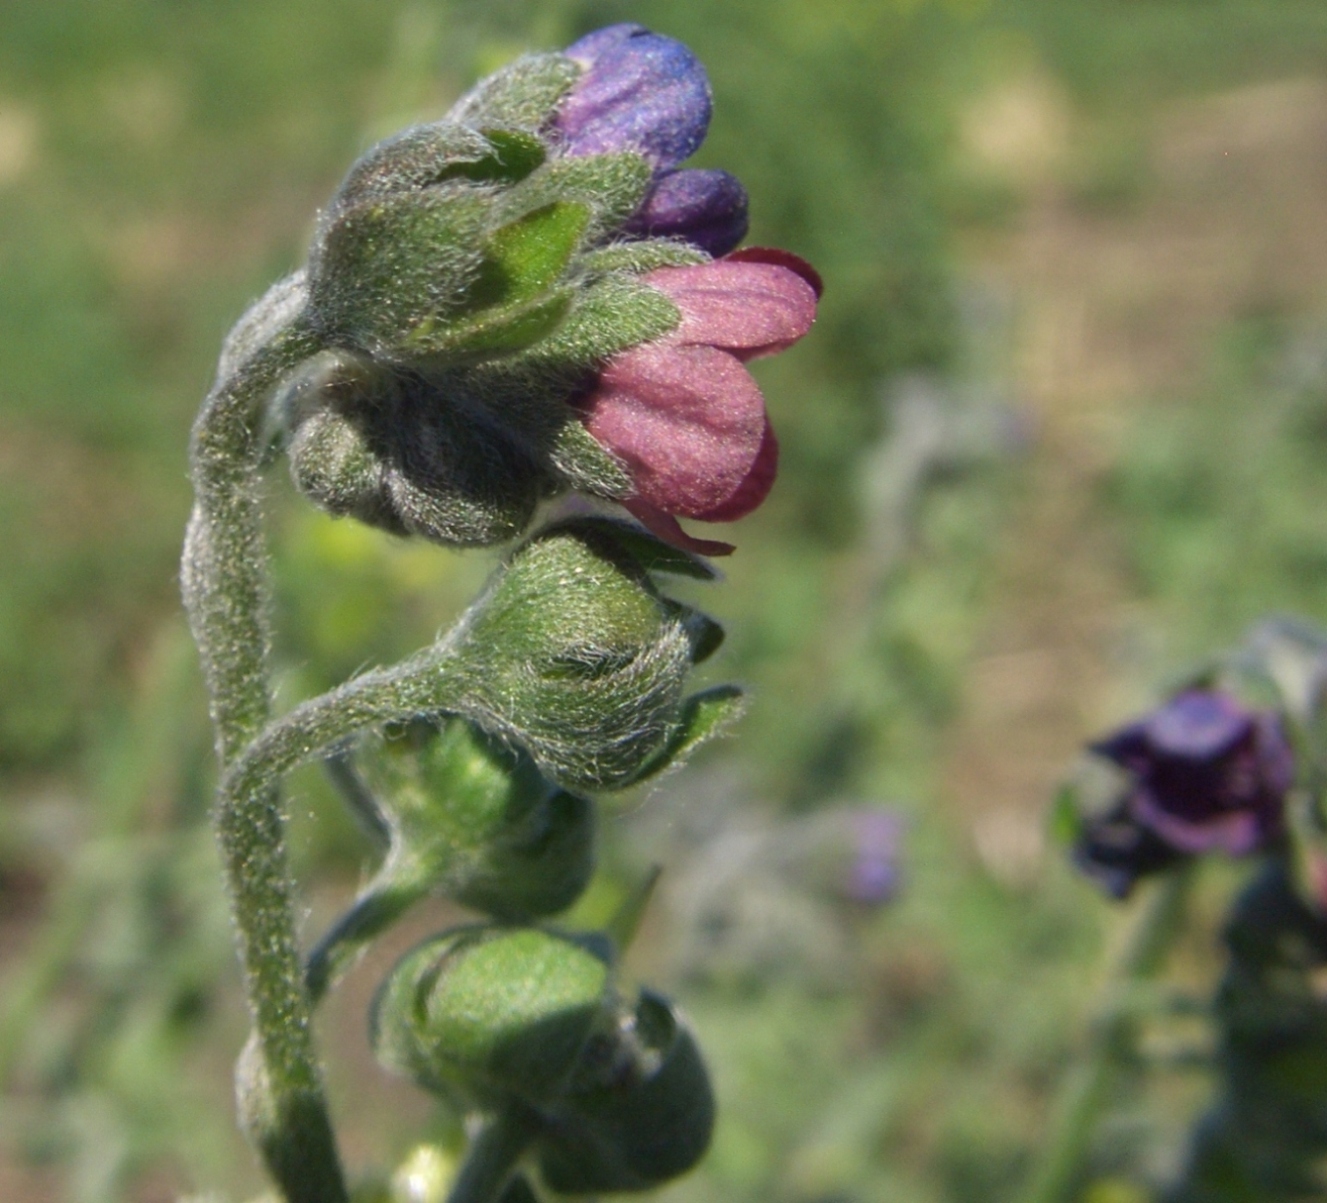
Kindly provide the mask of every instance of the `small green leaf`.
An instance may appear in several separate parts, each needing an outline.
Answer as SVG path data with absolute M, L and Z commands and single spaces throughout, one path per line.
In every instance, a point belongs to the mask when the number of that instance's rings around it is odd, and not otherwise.
M 1058 844 L 1067 847 L 1075 843 L 1081 833 L 1082 825 L 1077 788 L 1071 783 L 1064 783 L 1055 793 L 1048 816 L 1048 833 Z
M 455 174 L 462 174 L 492 160 L 501 152 L 490 140 L 475 130 L 450 122 L 443 121 L 409 128 L 374 145 L 352 166 L 329 206 L 329 212 L 334 216 L 366 200 L 380 199 L 394 193 L 420 190 Z
M 507 304 L 536 296 L 552 288 L 567 266 L 581 239 L 590 216 L 588 207 L 578 203 L 556 201 L 526 214 L 498 229 L 489 239 L 479 276 L 472 289 L 469 303 L 474 307 L 497 304 Z
M 732 685 L 722 685 L 690 696 L 684 702 L 677 730 L 664 748 L 637 775 L 630 784 L 638 784 L 672 767 L 678 767 L 702 744 L 715 737 L 739 718 L 745 707 L 742 689 Z
M 475 181 L 514 183 L 526 177 L 544 163 L 546 153 L 543 143 L 532 135 L 518 131 L 498 129 L 484 132 L 493 152 L 480 159 L 457 164 L 446 171 L 438 179 L 463 178 Z

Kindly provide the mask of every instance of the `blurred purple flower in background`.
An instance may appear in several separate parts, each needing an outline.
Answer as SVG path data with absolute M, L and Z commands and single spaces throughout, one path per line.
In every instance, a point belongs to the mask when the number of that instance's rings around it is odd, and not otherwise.
M 1132 779 L 1125 795 L 1106 815 L 1084 821 L 1074 853 L 1079 865 L 1118 898 L 1126 895 L 1140 876 L 1161 870 L 1183 857 L 1216 850 L 1240 857 L 1257 851 L 1282 832 L 1285 795 L 1295 780 L 1294 756 L 1277 717 L 1273 712 L 1250 710 L 1226 692 L 1193 688 L 1180 693 L 1153 712 L 1089 746 L 1091 751 L 1127 771 Z
M 891 900 L 898 891 L 900 880 L 900 844 L 905 822 L 897 811 L 874 806 L 850 812 L 844 816 L 853 847 L 853 858 L 842 884 L 842 893 L 849 900 L 869 906 L 879 905 Z
M 711 115 L 711 90 L 704 66 L 684 44 L 635 24 L 619 24 L 595 31 L 568 47 L 563 53 L 585 70 L 560 105 L 552 125 L 565 155 L 578 156 L 624 152 L 640 153 L 656 172 L 651 191 L 626 228 L 632 234 L 685 239 L 716 257 L 739 245 L 748 227 L 746 191 L 736 178 L 722 170 L 677 169 L 704 141 Z

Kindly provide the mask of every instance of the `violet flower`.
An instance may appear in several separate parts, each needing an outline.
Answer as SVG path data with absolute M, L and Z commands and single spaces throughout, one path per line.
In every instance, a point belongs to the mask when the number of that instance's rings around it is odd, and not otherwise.
M 712 98 L 705 67 L 683 43 L 630 23 L 610 26 L 585 36 L 563 52 L 585 71 L 560 104 L 551 125 L 565 156 L 580 156 L 632 151 L 646 159 L 656 173 L 650 193 L 624 229 L 628 234 L 683 238 L 714 256 L 722 255 L 738 245 L 747 232 L 747 195 L 739 180 L 723 170 L 676 169 L 702 144 L 710 121 Z
M 806 334 L 815 318 L 820 282 L 813 269 L 786 252 L 754 248 L 711 263 L 655 270 L 643 280 L 669 297 L 683 315 L 677 328 L 659 340 L 632 348 L 610 359 L 580 404 L 585 425 L 596 440 L 629 467 L 636 493 L 623 504 L 655 534 L 679 546 L 706 555 L 729 554 L 730 544 L 692 538 L 678 525 L 677 516 L 713 522 L 733 521 L 757 509 L 770 491 L 777 469 L 778 447 L 758 385 L 742 365 L 746 360 L 779 352 Z
M 1126 770 L 1132 778 L 1128 792 L 1108 815 L 1086 822 L 1074 853 L 1080 865 L 1117 896 L 1125 895 L 1139 876 L 1159 870 L 1184 857 L 1217 850 L 1241 857 L 1262 849 L 1282 831 L 1284 800 L 1294 780 L 1294 756 L 1275 713 L 1249 710 L 1227 693 L 1209 689 L 1190 689 L 1179 694 L 1158 709 L 1090 746 L 1091 750 Z

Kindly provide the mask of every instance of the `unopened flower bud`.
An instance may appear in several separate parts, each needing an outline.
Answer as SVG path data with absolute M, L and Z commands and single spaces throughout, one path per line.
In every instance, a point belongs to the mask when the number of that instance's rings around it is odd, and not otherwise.
M 603 1023 L 608 1008 L 609 968 L 604 960 L 573 939 L 534 928 L 462 928 L 431 939 L 407 954 L 383 984 L 372 1011 L 372 1038 L 376 1055 L 384 1065 L 471 1108 L 498 1108 L 514 1099 L 533 1106 L 545 1106 L 562 1095 L 594 1030 Z
M 392 844 L 381 878 L 389 886 L 394 878 L 411 881 L 502 919 L 526 919 L 558 912 L 577 899 L 593 870 L 594 821 L 591 803 L 549 784 L 525 754 L 497 742 L 458 717 L 437 723 L 422 720 L 361 750 L 357 758 L 389 825 Z
M 686 677 L 692 663 L 693 643 L 681 615 L 661 598 L 642 566 L 599 525 L 568 523 L 537 536 L 517 551 L 475 611 L 465 631 L 460 652 L 464 675 L 463 712 L 487 729 L 524 747 L 545 774 L 569 790 L 603 790 L 626 785 L 662 750 L 678 727 Z

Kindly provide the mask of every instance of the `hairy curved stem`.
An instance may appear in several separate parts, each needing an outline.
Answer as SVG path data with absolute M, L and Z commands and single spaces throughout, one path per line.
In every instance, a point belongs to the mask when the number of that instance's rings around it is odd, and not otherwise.
M 1137 1019 L 1136 1008 L 1130 1006 L 1130 991 L 1140 983 L 1156 975 L 1178 929 L 1193 874 L 1192 866 L 1181 866 L 1155 885 L 1139 915 L 1095 1015 L 1087 1053 L 1066 1080 L 1052 1117 L 1051 1130 L 1021 1203 L 1069 1203 L 1099 1114 L 1109 1099 L 1118 1067 L 1131 1051 Z
M 218 756 L 224 771 L 262 728 L 269 716 L 268 652 L 270 642 L 265 544 L 259 491 L 264 403 L 276 384 L 295 365 L 318 348 L 297 317 L 218 379 L 195 423 L 191 457 L 196 502 L 187 533 L 182 569 L 184 598 L 209 689 Z M 255 1032 L 253 1051 L 241 1061 L 239 1093 L 244 1124 L 290 1203 L 343 1203 L 347 1196 L 313 1045 L 295 930 L 282 812 L 274 780 L 245 795 L 220 790 L 214 815 Z

